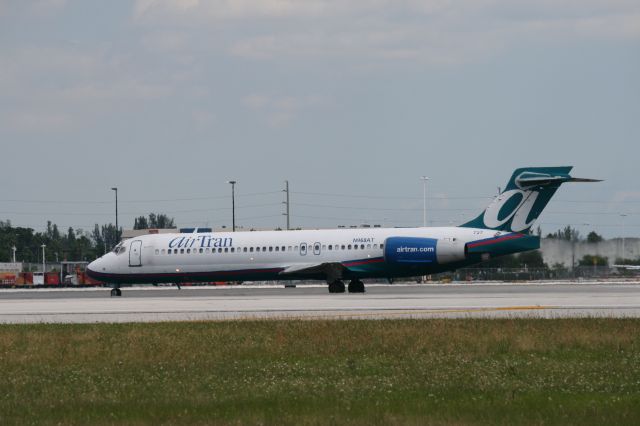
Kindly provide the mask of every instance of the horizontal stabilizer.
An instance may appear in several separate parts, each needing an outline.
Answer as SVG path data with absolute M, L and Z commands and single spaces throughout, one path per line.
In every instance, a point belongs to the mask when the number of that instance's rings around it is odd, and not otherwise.
M 515 177 L 514 184 L 520 189 L 542 188 L 542 187 L 554 185 L 558 186 L 563 183 L 570 182 L 599 182 L 602 180 L 581 178 L 574 178 L 567 174 L 557 174 L 533 172 L 526 171 Z
M 572 178 L 567 182 L 588 182 L 586 183 L 595 182 L 601 182 L 604 180 L 598 179 L 580 178 Z

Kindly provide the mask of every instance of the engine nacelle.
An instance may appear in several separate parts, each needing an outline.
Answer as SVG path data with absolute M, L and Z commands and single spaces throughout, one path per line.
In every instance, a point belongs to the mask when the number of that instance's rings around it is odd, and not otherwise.
M 385 262 L 392 264 L 416 265 L 443 264 L 464 260 L 466 256 L 465 244 L 454 238 L 448 239 L 418 238 L 420 237 L 390 237 L 385 240 L 384 256 Z

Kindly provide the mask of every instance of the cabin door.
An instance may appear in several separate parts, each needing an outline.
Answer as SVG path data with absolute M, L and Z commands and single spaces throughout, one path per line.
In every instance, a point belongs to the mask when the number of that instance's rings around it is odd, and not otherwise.
M 134 267 L 141 266 L 141 254 L 142 240 L 134 240 L 131 244 L 129 254 L 129 266 Z

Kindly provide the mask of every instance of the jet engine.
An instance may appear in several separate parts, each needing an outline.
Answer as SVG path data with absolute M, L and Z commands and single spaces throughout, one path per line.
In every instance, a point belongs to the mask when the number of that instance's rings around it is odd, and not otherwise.
M 408 237 L 390 237 L 386 239 L 384 249 L 384 259 L 388 264 L 409 265 L 445 264 L 464 260 L 466 257 L 466 248 L 464 243 L 454 238 L 436 239 L 430 238 Z

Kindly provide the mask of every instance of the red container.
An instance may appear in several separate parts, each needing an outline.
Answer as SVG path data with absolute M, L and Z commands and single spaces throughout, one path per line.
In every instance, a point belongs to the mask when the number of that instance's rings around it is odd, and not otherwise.
M 0 284 L 5 285 L 15 285 L 16 283 L 16 278 L 15 274 L 7 273 L 0 273 Z
M 59 276 L 57 272 L 47 272 L 49 273 L 45 273 L 44 279 L 44 283 L 47 285 L 60 285 L 60 283 Z
M 29 272 L 25 272 L 24 275 L 24 280 L 25 284 L 30 285 L 34 284 L 33 283 L 33 273 Z

